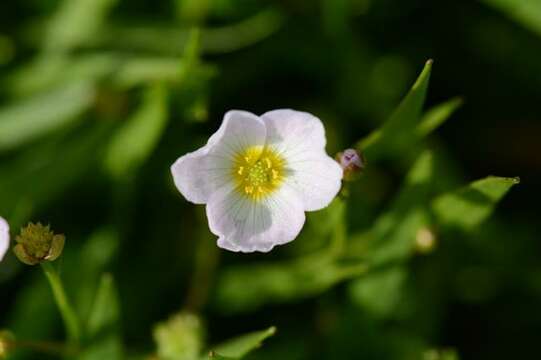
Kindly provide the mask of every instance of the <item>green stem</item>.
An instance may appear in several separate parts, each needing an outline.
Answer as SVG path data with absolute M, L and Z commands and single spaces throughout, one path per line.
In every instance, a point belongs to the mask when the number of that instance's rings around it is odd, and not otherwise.
M 75 347 L 67 345 L 49 342 L 37 341 L 7 341 L 6 343 L 9 348 L 29 349 L 37 352 L 60 356 L 65 357 L 72 357 L 77 354 L 77 350 Z
M 69 340 L 74 343 L 78 343 L 80 338 L 80 329 L 79 320 L 67 297 L 61 280 L 56 270 L 50 262 L 43 262 L 41 265 L 48 280 L 50 285 L 57 305 L 61 314 Z

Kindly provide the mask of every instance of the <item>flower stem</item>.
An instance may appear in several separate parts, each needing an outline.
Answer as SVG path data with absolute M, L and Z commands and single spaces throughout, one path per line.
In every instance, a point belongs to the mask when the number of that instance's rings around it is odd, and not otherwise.
M 61 314 L 69 340 L 74 343 L 78 344 L 80 337 L 80 327 L 79 320 L 67 297 L 61 280 L 56 270 L 50 262 L 43 262 L 41 265 L 50 285 L 57 305 Z

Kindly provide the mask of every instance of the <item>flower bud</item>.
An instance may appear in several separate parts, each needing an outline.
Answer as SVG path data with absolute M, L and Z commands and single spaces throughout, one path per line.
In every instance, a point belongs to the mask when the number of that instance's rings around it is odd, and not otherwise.
M 165 322 L 159 324 L 154 328 L 153 335 L 158 347 L 157 352 L 158 358 L 163 359 L 194 360 L 200 359 L 200 355 L 203 349 L 204 339 L 204 324 L 198 316 L 192 313 L 186 312 L 182 312 L 173 316 Z
M 65 239 L 64 235 L 59 234 L 55 234 L 50 230 L 50 226 L 44 226 L 38 222 L 37 224 L 29 223 L 26 227 L 22 228 L 20 233 L 16 238 L 17 245 L 14 248 L 14 252 L 20 261 L 28 265 L 35 265 L 44 261 L 54 261 L 61 255 L 64 245 Z
M 424 254 L 429 253 L 434 250 L 437 241 L 436 236 L 432 230 L 426 227 L 418 229 L 416 236 L 415 243 L 415 248 L 419 253 Z
M 357 179 L 364 169 L 366 164 L 366 162 L 362 154 L 358 152 L 354 149 L 347 149 L 337 154 L 336 159 L 342 167 L 344 174 L 344 180 L 349 181 Z

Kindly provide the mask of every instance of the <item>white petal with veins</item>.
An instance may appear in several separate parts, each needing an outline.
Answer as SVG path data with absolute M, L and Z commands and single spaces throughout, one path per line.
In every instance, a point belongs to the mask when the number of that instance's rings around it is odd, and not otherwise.
M 2 261 L 6 253 L 9 248 L 10 237 L 9 232 L 9 226 L 5 219 L 4 220 L 1 216 L 0 219 L 0 261 Z
M 222 124 L 216 133 L 212 135 L 206 145 L 195 152 L 189 153 L 181 157 L 172 165 L 171 170 L 176 186 L 186 199 L 197 204 L 205 204 L 213 192 L 230 181 L 230 172 L 234 156 L 245 148 L 252 146 L 263 146 L 266 138 L 266 129 L 261 119 L 253 114 L 243 111 L 229 111 L 224 117 Z
M 267 128 L 267 144 L 274 147 L 285 159 L 287 164 L 286 169 L 286 182 L 297 191 L 303 202 L 306 211 L 312 211 L 319 210 L 329 205 L 340 190 L 343 171 L 337 162 L 328 156 L 325 150 L 326 141 L 324 128 L 322 122 L 316 117 L 308 113 L 291 110 L 275 110 L 261 115 Z

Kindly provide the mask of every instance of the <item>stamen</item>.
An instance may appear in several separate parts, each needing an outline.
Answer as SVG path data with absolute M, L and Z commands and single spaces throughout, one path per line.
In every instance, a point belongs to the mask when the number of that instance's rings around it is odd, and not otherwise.
M 251 147 L 246 149 L 236 157 L 232 174 L 241 193 L 255 201 L 259 201 L 273 192 L 281 183 L 283 176 L 284 160 L 270 148 Z

